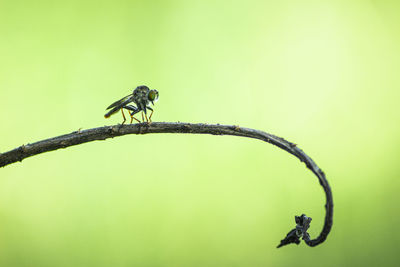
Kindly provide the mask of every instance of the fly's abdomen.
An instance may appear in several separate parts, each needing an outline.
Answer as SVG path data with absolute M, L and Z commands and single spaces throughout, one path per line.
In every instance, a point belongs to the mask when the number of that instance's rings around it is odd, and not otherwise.
M 121 110 L 121 107 L 117 106 L 119 107 L 115 107 L 108 112 L 104 115 L 105 118 L 109 118 L 112 114 L 116 113 L 120 108 Z

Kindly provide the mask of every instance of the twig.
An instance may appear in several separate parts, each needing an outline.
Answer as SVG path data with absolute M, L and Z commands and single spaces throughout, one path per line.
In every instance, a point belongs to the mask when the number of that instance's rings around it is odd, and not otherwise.
M 224 135 L 240 136 L 259 139 L 272 144 L 294 155 L 302 161 L 317 177 L 326 194 L 326 212 L 324 226 L 319 236 L 312 240 L 307 232 L 312 218 L 303 215 L 299 216 L 295 216 L 296 228 L 290 231 L 287 235 L 281 242 L 278 247 L 293 243 L 300 244 L 300 237 L 311 247 L 315 246 L 325 241 L 332 227 L 333 209 L 333 202 L 331 190 L 323 172 L 310 157 L 305 154 L 297 145 L 274 135 L 261 131 L 253 129 L 240 127 L 236 125 L 225 125 L 178 123 L 158 122 L 154 122 L 150 124 L 145 123 L 137 124 L 107 126 L 96 128 L 76 131 L 68 134 L 44 140 L 31 144 L 23 145 L 10 151 L 0 154 L 0 168 L 5 166 L 38 154 L 67 147 L 97 140 L 103 140 L 128 134 L 172 133 L 201 134 Z

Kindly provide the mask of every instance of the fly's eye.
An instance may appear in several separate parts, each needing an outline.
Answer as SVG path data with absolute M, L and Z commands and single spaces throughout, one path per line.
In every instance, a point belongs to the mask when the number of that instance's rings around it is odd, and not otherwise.
M 159 95 L 157 90 L 150 90 L 149 95 L 148 97 L 150 101 L 153 101 L 158 99 L 158 95 Z

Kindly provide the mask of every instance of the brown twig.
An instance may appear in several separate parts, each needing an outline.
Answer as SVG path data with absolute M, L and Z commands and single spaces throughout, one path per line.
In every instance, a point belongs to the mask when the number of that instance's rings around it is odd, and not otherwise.
M 323 172 L 310 157 L 305 154 L 297 145 L 274 135 L 261 131 L 253 129 L 240 127 L 236 125 L 203 124 L 155 122 L 150 124 L 144 123 L 137 124 L 108 126 L 78 131 L 30 144 L 24 145 L 10 151 L 0 154 L 0 168 L 5 166 L 35 155 L 54 150 L 97 140 L 103 140 L 128 134 L 172 133 L 201 134 L 224 135 L 240 136 L 258 139 L 272 144 L 294 155 L 302 161 L 317 177 L 326 194 L 326 212 L 324 226 L 319 236 L 315 239 L 311 240 L 307 231 L 312 218 L 303 215 L 295 217 L 296 224 L 296 228 L 290 231 L 282 241 L 278 247 L 293 243 L 299 244 L 301 237 L 308 246 L 315 246 L 325 241 L 331 229 L 333 221 L 333 202 L 331 190 Z

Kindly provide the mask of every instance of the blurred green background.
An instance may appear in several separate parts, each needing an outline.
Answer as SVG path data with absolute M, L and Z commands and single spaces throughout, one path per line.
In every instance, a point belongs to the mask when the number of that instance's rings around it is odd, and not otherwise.
M 155 107 L 154 121 L 176 121 L 232 124 L 264 130 L 296 143 L 324 170 L 331 185 L 335 202 L 334 227 L 326 242 L 313 249 L 304 244 L 275 249 L 279 242 L 294 225 L 293 216 L 305 213 L 313 218 L 309 234 L 316 238 L 322 228 L 325 198 L 316 177 L 291 155 L 271 145 L 245 138 L 167 134 L 123 137 L 89 143 L 36 156 L 0 169 L 0 266 L 357 266 L 396 266 L 400 258 L 398 251 L 399 233 L 399 140 L 400 32 L 399 1 L 204 1 L 8 1 L 0 0 L 0 153 L 21 145 L 77 130 L 120 123 L 120 114 L 104 120 L 105 106 L 131 92 L 137 85 L 145 84 L 160 91 L 160 98 Z

